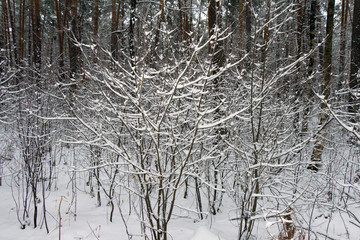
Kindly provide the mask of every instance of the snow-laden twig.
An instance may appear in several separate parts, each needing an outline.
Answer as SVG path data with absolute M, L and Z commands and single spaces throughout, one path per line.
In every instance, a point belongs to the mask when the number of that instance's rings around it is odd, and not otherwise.
M 359 140 L 360 140 L 360 134 L 356 131 L 354 127 L 351 127 L 349 126 L 339 118 L 339 116 L 333 111 L 331 107 L 323 97 L 315 92 L 314 92 L 317 97 L 321 100 L 323 104 L 325 104 L 326 107 L 332 116 L 344 129 L 352 134 Z

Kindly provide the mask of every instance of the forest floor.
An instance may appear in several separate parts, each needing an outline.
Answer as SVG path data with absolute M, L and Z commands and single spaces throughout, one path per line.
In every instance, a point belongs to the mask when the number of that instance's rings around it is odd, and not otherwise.
M 95 239 L 108 240 L 144 239 L 140 229 L 139 214 L 133 207 L 130 213 L 127 195 L 119 195 L 120 201 L 116 200 L 113 222 L 109 221 L 111 208 L 102 192 L 101 206 L 97 206 L 97 199 L 89 194 L 89 187 L 85 185 L 88 178 L 88 171 L 77 171 L 76 176 L 76 190 L 74 195 L 74 173 L 70 164 L 60 164 L 55 168 L 56 173 L 50 190 L 45 192 L 48 232 L 47 234 L 42 207 L 42 200 L 38 204 L 39 211 L 38 226 L 35 230 L 31 223 L 23 230 L 17 218 L 17 210 L 22 203 L 23 191 L 14 183 L 16 168 L 16 164 L 8 161 L 4 165 L 4 174 L 0 188 L 0 240 L 91 240 Z M 359 207 L 359 194 L 344 194 L 350 197 L 344 198 L 340 201 L 328 200 L 321 201 L 311 197 L 306 200 L 298 200 L 294 206 L 293 220 L 296 225 L 298 233 L 304 234 L 305 239 L 332 239 L 341 240 L 345 239 L 360 240 Z M 225 194 L 220 212 L 215 216 L 208 214 L 205 220 L 199 220 L 195 211 L 196 207 L 195 195 L 190 187 L 188 199 L 184 199 L 180 193 L 177 202 L 176 209 L 170 222 L 168 230 L 171 240 L 235 240 L 238 236 L 238 222 L 235 220 L 239 214 L 233 201 Z M 259 209 L 265 214 L 256 216 L 257 220 L 253 231 L 254 239 L 276 239 L 284 224 L 275 217 L 267 217 L 269 213 L 267 205 L 274 206 L 278 200 L 274 198 L 272 203 L 264 199 L 260 199 Z M 316 183 L 320 186 L 326 186 L 326 173 L 319 175 L 319 173 L 303 172 L 299 183 L 301 189 L 310 184 L 309 179 L 313 179 L 311 185 L 316 189 Z M 352 188 L 360 189 L 357 183 Z M 22 212 L 18 212 L 19 218 L 22 219 Z M 24 180 L 18 180 L 22 185 Z M 307 237 L 311 231 L 311 238 Z M 122 214 L 124 218 L 121 218 L 120 209 Z M 320 191 L 328 191 L 327 188 Z M 345 206 L 341 203 L 346 201 Z M 204 206 L 205 211 L 208 206 Z M 61 216 L 61 225 L 59 221 Z
M 0 240 L 89 240 L 98 239 L 102 240 L 125 239 L 129 239 L 118 209 L 115 209 L 113 222 L 109 222 L 110 207 L 106 205 L 105 199 L 100 207 L 96 206 L 96 199 L 91 197 L 87 192 L 79 190 L 86 187 L 81 185 L 77 191 L 76 208 L 76 218 L 73 212 L 75 209 L 75 201 L 71 204 L 72 192 L 67 179 L 62 176 L 63 184 L 58 184 L 58 189 L 47 193 L 46 203 L 47 209 L 47 219 L 50 233 L 46 233 L 45 223 L 42 217 L 38 228 L 34 229 L 31 225 L 22 230 L 17 220 L 16 207 L 13 197 L 12 191 L 16 191 L 16 188 L 11 188 L 11 179 L 10 176 L 3 178 L 3 186 L 0 187 L 0 194 L 1 198 L 0 205 Z M 233 210 L 233 204 L 225 200 L 223 211 L 215 216 L 210 216 L 205 220 L 200 221 L 196 220 L 189 214 L 187 210 L 179 211 L 174 216 L 169 227 L 170 239 L 179 240 L 230 240 L 237 239 L 238 230 L 236 225 L 236 221 L 230 221 Z M 332 236 L 328 239 L 360 239 L 359 234 L 359 228 L 351 224 L 345 225 L 343 224 L 348 221 L 346 214 L 339 215 L 337 212 L 331 215 L 332 220 L 329 225 L 328 217 L 317 210 L 314 211 L 314 226 L 313 230 L 324 233 L 327 231 L 327 236 Z M 132 235 L 132 239 L 143 239 L 139 229 L 140 224 L 134 211 L 128 218 L 128 203 L 122 202 L 122 210 L 124 214 L 128 232 Z M 276 239 L 271 237 L 268 230 L 272 231 L 273 229 L 269 228 L 269 222 L 259 221 L 254 231 L 257 239 Z M 317 239 L 327 239 L 320 232 Z M 59 228 L 59 215 L 61 215 L 61 228 Z M 39 210 L 39 215 L 43 214 L 42 210 Z M 41 209 L 41 204 L 39 204 L 39 209 Z
M 118 209 L 115 209 L 113 222 L 109 222 L 110 207 L 106 205 L 105 199 L 100 207 L 96 206 L 96 199 L 91 197 L 86 191 L 77 190 L 76 211 L 76 218 L 73 213 L 75 206 L 71 202 L 72 194 L 71 187 L 67 187 L 68 183 L 65 177 L 63 184 L 59 184 L 59 189 L 47 193 L 46 203 L 47 209 L 47 218 L 49 230 L 48 235 L 46 232 L 45 223 L 40 216 L 39 228 L 34 229 L 31 225 L 22 230 L 17 219 L 16 206 L 15 202 L 12 196 L 12 191 L 17 191 L 16 188 L 11 189 L 11 176 L 3 178 L 3 186 L 0 187 L 0 194 L 1 198 L 0 205 L 0 240 L 89 240 L 98 239 L 102 240 L 125 239 L 129 239 L 125 230 L 123 221 L 120 216 Z M 237 228 L 235 224 L 229 221 L 228 211 L 226 211 L 205 220 L 199 221 L 181 216 L 175 216 L 171 222 L 169 229 L 172 239 L 179 240 L 216 240 L 220 239 L 225 240 L 235 239 L 237 235 Z M 140 236 L 139 223 L 135 212 L 126 220 L 129 232 L 132 236 L 132 239 L 144 239 Z M 123 212 L 128 211 L 128 203 L 122 203 L 124 206 Z M 39 203 L 39 215 L 44 214 Z M 61 227 L 59 230 L 59 212 L 61 216 Z

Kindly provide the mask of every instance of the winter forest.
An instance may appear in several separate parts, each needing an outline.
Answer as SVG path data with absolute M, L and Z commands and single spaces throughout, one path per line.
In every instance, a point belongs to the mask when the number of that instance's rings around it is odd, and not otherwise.
M 359 239 L 360 221 L 360 0 L 41 0 L 1 0 L 0 51 L 0 240 L 138 239 L 161 240 L 330 239 Z

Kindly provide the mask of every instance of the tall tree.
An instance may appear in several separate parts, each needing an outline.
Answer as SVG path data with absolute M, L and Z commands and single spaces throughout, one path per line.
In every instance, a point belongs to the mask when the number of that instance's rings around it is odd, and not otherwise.
M 311 0 L 311 4 L 309 22 L 309 50 L 313 51 L 310 55 L 308 67 L 307 81 L 306 86 L 305 94 L 305 98 L 310 98 L 312 89 L 312 75 L 314 70 L 315 60 L 315 56 L 314 49 L 315 45 L 316 29 L 316 12 L 317 0 Z
M 94 41 L 97 41 L 99 26 L 99 0 L 95 0 L 94 5 L 93 23 L 93 29 Z
M 79 41 L 78 10 L 78 0 L 69 0 L 70 2 L 71 14 L 71 18 L 70 22 L 71 30 L 69 44 L 70 69 L 70 76 L 71 78 L 75 78 L 77 73 L 79 73 L 80 69 L 79 54 L 80 54 Z
M 119 23 L 120 7 L 120 3 L 117 3 L 116 0 L 112 0 L 112 14 L 111 33 L 111 52 L 113 60 L 118 60 L 118 27 Z
M 1 0 L 1 13 L 2 11 L 1 18 L 2 18 L 1 21 L 2 22 L 1 31 L 2 39 L 1 39 L 4 49 L 6 49 L 7 57 L 11 67 L 12 65 L 13 67 L 13 61 L 11 45 L 11 39 L 10 35 L 11 35 L 9 20 L 9 16 L 7 6 L 6 0 Z
M 354 0 L 353 20 L 352 29 L 351 52 L 351 65 L 349 86 L 351 91 L 349 99 L 350 100 L 349 107 L 349 112 L 352 114 L 358 114 L 359 106 L 359 96 L 357 92 L 359 91 L 360 87 L 360 49 L 360 0 Z M 352 116 L 351 121 L 355 123 L 355 116 Z
M 12 7 L 11 0 L 7 0 L 8 7 L 8 11 L 10 26 L 11 30 L 12 46 L 14 56 L 14 60 L 17 65 L 19 62 L 18 53 L 17 42 L 16 33 L 15 28 L 16 30 L 15 23 L 15 16 L 14 18 L 15 11 L 12 10 Z M 13 6 L 15 6 L 14 4 Z
M 153 47 L 152 52 L 153 53 L 155 53 L 155 50 L 159 43 L 160 39 L 161 28 L 161 24 L 164 20 L 165 12 L 165 6 L 166 2 L 163 0 L 159 0 L 159 11 L 158 18 L 155 31 L 155 38 Z
M 242 43 L 243 28 L 243 24 L 244 8 L 243 10 L 244 6 L 244 0 L 240 0 L 239 7 L 239 27 L 238 32 L 239 30 L 238 34 L 239 38 L 238 40 L 238 44 L 240 55 L 241 57 Z
M 251 29 L 252 31 L 251 22 L 251 0 L 246 0 L 245 13 L 246 18 L 245 19 L 246 38 L 246 50 L 248 54 L 251 50 L 251 42 L 252 44 L 251 35 Z
M 41 31 L 41 26 L 40 5 L 40 0 L 33 0 L 31 1 L 32 11 L 32 19 L 33 47 L 33 60 L 34 66 L 36 70 L 36 74 L 37 74 L 36 78 L 38 78 L 40 73 L 41 67 L 42 44 Z
M 211 59 L 212 66 L 211 70 L 211 74 L 216 75 L 220 72 L 222 67 L 224 67 L 225 63 L 224 43 L 221 36 L 222 26 L 221 22 L 222 20 L 222 14 L 220 1 L 213 0 L 209 0 L 208 9 L 208 30 L 210 41 L 209 48 L 209 52 Z M 217 190 L 219 182 L 219 175 L 221 174 L 219 168 L 222 157 L 217 155 L 217 160 L 214 160 L 211 164 L 214 170 L 208 175 L 213 174 L 213 178 L 215 189 L 207 191 L 209 192 L 209 195 L 212 190 L 212 196 L 208 196 L 209 198 L 209 205 L 211 214 L 216 214 L 220 209 L 214 205 L 218 202 L 218 198 L 221 193 Z M 218 106 L 219 106 L 221 101 L 225 98 L 223 90 L 223 86 L 226 82 L 222 76 L 218 76 L 213 79 L 211 85 L 211 89 L 213 101 L 212 102 L 213 107 Z M 216 130 L 216 139 L 214 144 L 219 144 L 221 141 L 221 136 L 226 134 L 226 130 L 224 126 L 218 126 Z M 216 107 L 213 118 L 217 121 L 226 114 L 218 107 Z
M 130 11 L 130 15 L 129 34 L 129 40 L 128 38 L 129 45 L 129 49 L 130 61 L 131 67 L 135 67 L 135 53 L 136 55 L 135 48 L 135 37 L 134 33 L 135 25 L 135 16 L 136 10 L 137 0 L 131 0 Z
M 55 9 L 57 22 L 58 39 L 59 49 L 59 78 L 61 82 L 65 79 L 65 71 L 64 52 L 64 38 L 65 34 L 64 33 L 64 28 L 65 22 L 67 15 L 67 13 L 66 8 L 67 10 L 69 0 L 65 0 L 65 9 L 63 13 L 62 12 L 61 4 L 60 4 L 59 0 L 54 0 Z
M 297 0 L 297 4 L 295 6 L 297 9 L 297 35 L 296 33 L 297 39 L 297 59 L 299 59 L 301 55 L 302 51 L 302 39 L 303 23 L 303 7 L 301 1 L 302 0 Z
M 20 26 L 19 29 L 19 50 L 19 61 L 22 62 L 23 58 L 24 60 L 25 44 L 25 5 L 26 1 L 25 0 L 21 0 L 20 4 L 19 21 Z
M 208 13 L 208 26 L 209 38 L 212 39 L 209 45 L 209 51 L 212 56 L 212 62 L 214 65 L 214 73 L 216 73 L 220 67 L 222 67 L 224 64 L 225 59 L 223 46 L 223 42 L 220 38 L 221 20 L 221 10 L 220 1 L 213 0 L 209 0 Z
M 340 89 L 341 89 L 343 85 L 344 77 L 345 63 L 346 55 L 345 57 L 346 43 L 346 34 L 348 18 L 348 14 L 349 0 L 342 0 L 341 9 L 341 15 L 340 34 L 340 44 L 339 63 L 339 79 L 337 85 L 339 90 Z
M 309 21 L 309 49 L 310 53 L 307 71 L 307 74 L 305 87 L 302 95 L 305 100 L 304 118 L 302 127 L 301 132 L 304 133 L 308 131 L 308 114 L 309 116 L 311 106 L 308 103 L 312 97 L 313 74 L 314 73 L 315 61 L 316 53 L 315 55 L 316 31 L 316 12 L 318 3 L 317 0 L 311 0 L 310 12 Z
M 324 62 L 323 90 L 322 91 L 323 99 L 325 102 L 329 100 L 330 96 L 330 85 L 332 69 L 332 48 L 333 38 L 334 16 L 334 12 L 335 0 L 328 0 L 327 16 L 325 45 Z M 321 129 L 317 137 L 311 157 L 312 164 L 307 167 L 312 170 L 317 171 L 320 165 L 321 158 L 323 151 L 325 143 L 325 139 L 327 134 L 327 126 L 328 116 L 325 112 L 326 107 L 326 103 L 321 103 L 321 108 L 323 112 L 321 114 L 319 126 Z

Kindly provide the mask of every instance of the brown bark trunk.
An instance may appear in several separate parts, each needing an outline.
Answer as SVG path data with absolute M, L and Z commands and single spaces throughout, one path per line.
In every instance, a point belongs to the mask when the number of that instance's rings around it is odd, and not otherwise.
M 213 71 L 214 74 L 218 72 L 220 68 L 224 65 L 225 61 L 224 47 L 223 40 L 219 40 L 219 32 L 221 28 L 221 13 L 220 2 L 215 0 L 209 0 L 208 11 L 208 26 L 209 38 L 213 40 L 210 41 L 209 48 L 209 53 L 212 55 Z M 216 86 L 218 80 L 216 78 L 214 81 Z
M 79 73 L 80 68 L 79 61 L 79 53 L 80 51 L 78 45 L 77 47 L 79 37 L 78 34 L 79 33 L 78 28 L 77 20 L 78 14 L 77 15 L 78 0 L 70 0 L 71 16 L 71 29 L 69 43 L 69 48 L 70 68 L 70 77 L 74 79 L 75 78 L 77 73 Z
M 134 35 L 135 21 L 134 23 L 135 18 L 136 6 L 137 3 L 136 0 L 131 0 L 130 13 L 129 39 L 129 44 L 130 62 L 132 67 L 134 68 L 135 66 L 135 54 Z
M 117 4 L 116 0 L 112 0 L 112 15 L 111 34 L 111 52 L 113 60 L 118 60 L 118 32 L 117 34 L 118 29 L 119 19 L 120 8 L 120 4 L 121 3 Z
M 189 34 L 188 36 L 189 32 L 190 34 L 190 27 L 189 18 L 188 9 L 192 9 L 188 7 L 188 3 L 187 0 L 184 0 L 185 6 L 187 10 L 186 11 L 184 15 L 184 27 L 183 38 L 186 42 L 188 39 Z
M 354 2 L 353 19 L 352 30 L 351 53 L 351 62 L 350 77 L 349 86 L 351 91 L 349 100 L 349 112 L 355 115 L 351 119 L 352 122 L 356 122 L 355 116 L 358 114 L 360 102 L 359 104 L 359 97 L 355 93 L 359 91 L 360 85 L 360 54 L 359 56 L 360 48 L 360 14 L 359 16 L 360 10 L 360 0 L 355 0 Z
M 93 21 L 93 31 L 94 41 L 97 42 L 99 26 L 99 0 L 95 0 L 94 10 Z
M 337 85 L 337 89 L 341 89 L 343 86 L 344 79 L 345 61 L 346 38 L 346 34 L 348 13 L 347 9 L 349 4 L 348 0 L 342 0 L 341 14 L 340 33 L 340 39 L 339 68 L 339 77 Z
M 94 46 L 93 53 L 93 62 L 96 63 L 98 58 L 97 54 L 98 48 L 98 40 L 99 22 L 99 0 L 95 0 L 94 5 L 93 23 L 93 42 Z
M 327 101 L 330 96 L 331 67 L 332 61 L 332 45 L 333 37 L 334 15 L 334 10 L 335 0 L 328 0 L 327 20 L 326 29 L 325 51 L 324 56 L 324 65 L 323 92 L 324 100 Z M 321 115 L 319 126 L 322 128 L 317 137 L 311 157 L 311 161 L 314 162 L 307 167 L 310 169 L 316 171 L 319 169 L 322 155 L 325 143 L 325 139 L 327 134 L 327 126 L 323 127 L 328 120 L 327 114 L 323 112 Z M 321 109 L 325 110 L 327 104 L 321 104 Z
M 211 38 L 214 36 L 214 32 L 216 25 L 216 1 L 214 0 L 209 0 L 208 13 L 208 28 L 209 38 Z M 209 45 L 209 52 L 212 53 L 215 45 L 215 40 L 213 40 Z
M 13 60 L 11 48 L 11 42 L 9 20 L 8 11 L 7 7 L 6 0 L 1 0 L 2 12 L 2 36 L 2 41 L 5 48 L 6 50 L 7 48 L 7 53 L 8 57 L 7 57 L 11 67 L 13 66 Z
M 33 62 L 37 76 L 36 77 L 38 81 L 40 77 L 41 63 L 42 44 L 41 31 L 41 26 L 40 5 L 40 0 L 33 0 L 32 3 L 32 24 L 33 30 L 32 28 L 33 34 Z
M 304 99 L 304 103 L 305 107 L 304 112 L 303 127 L 302 125 L 301 133 L 306 133 L 308 130 L 308 116 L 310 112 L 310 106 L 308 103 L 309 101 L 312 97 L 312 82 L 315 63 L 315 52 L 314 47 L 315 49 L 316 25 L 316 16 L 317 4 L 318 6 L 317 0 L 311 0 L 310 10 L 309 23 L 309 51 L 311 52 L 309 58 L 308 66 L 307 70 L 306 83 L 304 90 L 303 92 L 302 90 L 302 95 Z
M 180 37 L 180 41 L 183 41 L 183 37 L 184 33 L 182 32 L 184 32 L 183 25 L 183 17 L 182 2 L 181 0 L 178 0 L 179 17 L 179 27 Z
M 245 14 L 246 16 L 245 22 L 246 36 L 246 49 L 247 53 L 250 53 L 251 49 L 251 41 L 252 43 L 251 36 L 251 8 L 250 10 L 251 4 L 251 0 L 246 0 Z
M 19 24 L 20 22 L 19 35 L 19 60 L 21 63 L 24 58 L 25 49 L 24 45 L 25 37 L 25 0 L 21 0 L 20 5 Z
M 154 54 L 155 52 L 155 50 L 159 42 L 160 38 L 160 34 L 161 22 L 163 22 L 164 18 L 164 12 L 165 2 L 164 0 L 160 0 L 160 4 L 159 7 L 160 14 L 158 19 L 156 28 L 155 33 L 155 38 L 153 48 L 152 50 Z M 184 28 L 184 25 L 183 26 Z
M 310 28 L 309 37 L 309 51 L 313 51 L 315 44 L 315 40 L 316 20 L 316 10 L 317 0 L 311 0 L 311 5 L 309 21 L 309 30 Z M 314 68 L 315 55 L 316 54 L 312 53 L 309 58 L 308 70 L 308 74 L 307 78 L 308 78 L 306 86 L 305 94 L 305 98 L 309 99 L 310 98 L 312 85 L 311 76 L 313 74 Z
M 19 62 L 18 53 L 17 42 L 16 33 L 15 29 L 16 29 L 15 25 L 15 21 L 13 13 L 11 4 L 11 0 L 7 0 L 8 5 L 8 9 L 9 15 L 10 26 L 12 30 L 11 33 L 12 33 L 11 38 L 12 36 L 12 46 L 14 57 L 15 63 L 18 64 Z
M 303 8 L 301 3 L 300 0 L 297 0 L 297 35 L 296 33 L 297 39 L 297 59 L 299 59 L 301 55 L 302 51 L 302 39 L 301 39 L 303 27 Z
M 64 22 L 61 11 L 61 7 L 58 0 L 54 0 L 56 14 L 57 20 L 58 41 L 59 47 L 59 77 L 60 81 L 63 81 L 65 78 L 65 72 L 64 65 L 65 67 L 64 60 L 64 26 L 63 24 Z M 65 11 L 66 13 L 66 9 L 65 7 Z
M 266 62 L 267 52 L 268 43 L 269 37 L 269 32 L 270 10 L 271 4 L 270 0 L 268 0 L 267 3 L 267 7 L 266 20 L 265 18 L 266 24 L 264 30 L 264 41 L 263 54 L 263 60 L 264 64 Z
M 125 28 L 124 17 L 125 19 L 125 2 L 123 1 L 121 1 L 121 28 L 123 32 Z M 124 46 L 125 44 L 125 39 L 123 36 L 121 39 L 121 46 Z
M 239 26 L 238 30 L 239 30 L 238 36 L 239 36 L 238 42 L 239 52 L 240 58 L 242 55 L 242 40 L 243 24 L 243 10 L 244 0 L 240 0 L 239 7 Z

